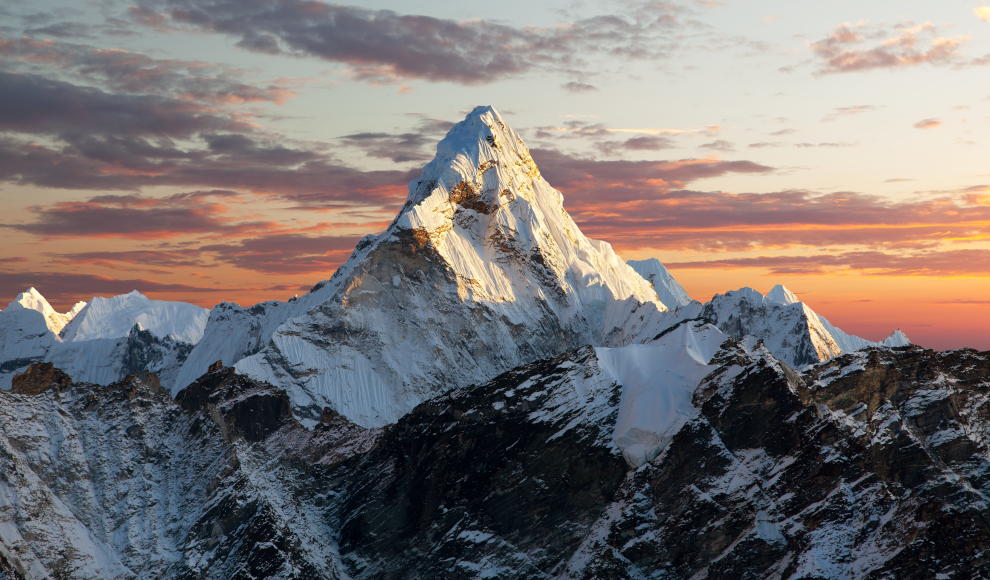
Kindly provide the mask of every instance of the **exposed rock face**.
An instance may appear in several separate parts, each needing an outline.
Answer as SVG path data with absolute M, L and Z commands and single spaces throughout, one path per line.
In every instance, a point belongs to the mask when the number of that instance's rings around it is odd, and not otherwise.
M 27 394 L 0 392 L 0 567 L 27 578 L 675 578 L 981 578 L 990 573 L 990 519 L 986 516 L 990 483 L 990 353 L 876 349 L 843 356 L 797 373 L 777 361 L 761 343 L 750 351 L 729 340 L 709 364 L 714 368 L 693 394 L 697 410 L 655 459 L 632 469 L 613 441 L 624 392 L 590 346 L 520 367 L 482 385 L 457 389 L 421 404 L 395 424 L 381 429 L 364 429 L 327 408 L 314 430 L 305 430 L 290 416 L 287 393 L 216 366 L 172 401 L 152 374 L 133 375 L 109 387 L 81 384 Z M 56 371 L 38 365 L 28 374 L 49 385 Z
M 69 388 L 72 382 L 70 377 L 50 363 L 37 363 L 30 366 L 26 372 L 13 377 L 11 394 L 38 395 L 50 389 L 60 392 Z

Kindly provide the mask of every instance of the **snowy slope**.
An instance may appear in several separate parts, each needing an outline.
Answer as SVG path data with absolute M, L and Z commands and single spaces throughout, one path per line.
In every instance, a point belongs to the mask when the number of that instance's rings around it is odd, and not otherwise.
M 679 306 L 685 306 L 691 303 L 692 299 L 683 288 L 673 277 L 662 263 L 655 258 L 640 261 L 634 260 L 629 260 L 625 262 L 644 278 L 651 283 L 659 298 L 668 308 L 673 309 Z
M 14 375 L 22 373 L 34 362 L 51 362 L 71 376 L 73 380 L 105 385 L 118 381 L 131 373 L 146 370 L 157 373 L 162 381 L 172 385 L 192 349 L 191 342 L 201 336 L 209 311 L 190 304 L 149 300 L 138 292 L 106 299 L 97 297 L 88 304 L 80 301 L 66 314 L 57 313 L 37 290 L 32 288 L 17 297 L 0 315 L 0 389 L 9 389 Z
M 825 318 L 819 315 L 819 318 L 826 329 L 830 332 L 837 344 L 842 348 L 843 352 L 851 352 L 868 348 L 884 346 L 889 347 L 899 347 L 911 345 L 911 343 L 907 336 L 899 329 L 892 332 L 890 336 L 882 341 L 878 342 L 870 341 L 857 336 L 848 334 L 833 325 Z
M 744 288 L 721 295 L 717 295 L 705 306 L 703 316 L 727 334 L 738 340 L 747 335 L 763 340 L 766 347 L 776 357 L 793 368 L 830 359 L 841 354 L 842 350 L 825 327 L 816 313 L 797 299 L 792 293 L 778 284 L 766 297 L 752 288 Z
M 12 376 L 25 371 L 32 363 L 42 361 L 50 348 L 59 342 L 57 334 L 86 304 L 82 302 L 78 303 L 66 314 L 56 312 L 39 292 L 33 287 L 22 293 L 0 313 L 0 389 L 10 389 Z
M 655 458 L 683 425 L 697 414 L 691 398 L 703 378 L 717 367 L 707 365 L 728 337 L 712 325 L 705 323 L 685 323 L 652 343 L 615 348 L 596 348 L 595 352 L 600 364 L 622 387 L 622 395 L 614 432 L 614 441 L 630 465 L 637 467 Z
M 173 395 L 202 375 L 215 361 L 222 361 L 225 366 L 232 366 L 244 358 L 256 354 L 268 345 L 273 334 L 287 319 L 303 315 L 310 309 L 327 300 L 340 290 L 341 285 L 351 271 L 367 254 L 377 239 L 376 235 L 367 235 L 359 242 L 349 259 L 339 267 L 330 280 L 318 283 L 305 295 L 285 302 L 277 301 L 266 301 L 247 308 L 223 301 L 212 309 L 202 338 L 196 345 L 173 382 L 163 383 Z
M 63 339 L 70 342 L 98 339 L 126 337 L 135 324 L 161 338 L 168 337 L 191 344 L 196 344 L 202 337 L 209 314 L 209 310 L 188 303 L 152 300 L 135 290 L 130 293 L 109 298 L 95 297 L 67 324 L 62 332 Z
M 281 324 L 262 351 L 236 363 L 238 371 L 287 389 L 301 418 L 316 419 L 325 405 L 363 426 L 379 426 L 393 422 L 423 400 L 454 387 L 482 382 L 514 366 L 584 345 L 614 346 L 649 340 L 665 308 L 648 283 L 616 255 L 608 243 L 587 239 L 563 209 L 562 198 L 541 176 L 524 143 L 491 107 L 478 107 L 438 144 L 436 158 L 424 168 L 422 176 L 410 184 L 407 202 L 388 230 L 368 243 L 365 255 L 335 281 L 329 298 Z

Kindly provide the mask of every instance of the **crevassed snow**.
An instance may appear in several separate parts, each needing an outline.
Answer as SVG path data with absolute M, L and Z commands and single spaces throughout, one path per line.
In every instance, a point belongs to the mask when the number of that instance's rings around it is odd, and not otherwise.
M 629 464 L 637 467 L 655 458 L 666 446 L 680 428 L 698 413 L 692 402 L 694 392 L 701 380 L 716 367 L 707 365 L 728 337 L 711 324 L 683 324 L 654 342 L 617 348 L 595 348 L 601 367 L 612 375 L 622 387 L 621 401 L 614 433 L 614 441 Z
M 645 260 L 628 260 L 626 263 L 645 279 L 651 283 L 659 298 L 668 308 L 673 309 L 679 306 L 686 306 L 693 301 L 681 285 L 673 277 L 660 260 L 653 258 Z
M 202 338 L 210 310 L 189 303 L 152 300 L 135 290 L 130 293 L 109 298 L 94 297 L 65 327 L 61 335 L 65 341 L 74 342 L 97 339 L 126 337 L 134 325 L 139 324 L 142 329 L 150 332 L 159 338 L 168 337 L 191 344 L 196 344 Z

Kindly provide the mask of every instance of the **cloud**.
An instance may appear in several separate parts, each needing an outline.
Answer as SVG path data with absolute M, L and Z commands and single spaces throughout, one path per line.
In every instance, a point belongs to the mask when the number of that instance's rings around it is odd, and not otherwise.
M 198 249 L 200 252 L 212 254 L 216 260 L 244 269 L 264 273 L 286 275 L 312 274 L 329 278 L 335 269 L 349 257 L 361 236 L 309 236 L 298 234 L 284 234 L 240 240 L 237 244 L 222 244 L 206 245 Z
M 972 249 L 956 250 L 938 250 L 897 254 L 879 251 L 864 251 L 804 256 L 768 256 L 688 262 L 669 262 L 666 267 L 673 269 L 723 269 L 756 268 L 767 269 L 771 275 L 813 275 L 852 271 L 884 276 L 971 277 L 990 277 L 990 250 Z
M 911 25 L 889 32 L 879 27 L 871 27 L 862 23 L 854 25 L 847 23 L 836 27 L 828 37 L 810 44 L 811 51 L 820 59 L 818 73 L 823 74 L 857 72 L 881 69 L 898 69 L 926 64 L 937 65 L 953 64 L 962 60 L 961 47 L 969 41 L 969 37 L 959 36 L 952 38 L 939 36 L 938 27 L 929 22 L 918 25 Z M 880 43 L 868 48 L 858 48 L 869 40 L 875 41 L 884 38 Z
M 25 232 L 45 239 L 64 238 L 98 238 L 163 239 L 189 235 L 210 235 L 219 236 L 242 235 L 282 228 L 275 222 L 242 222 L 228 215 L 227 208 L 215 199 L 227 195 L 221 191 L 207 193 L 170 196 L 165 198 L 151 198 L 134 195 L 107 195 L 96 197 L 84 202 L 60 202 L 47 206 L 35 206 L 28 209 L 38 217 L 35 222 L 24 224 L 2 224 L 3 227 Z
M 695 191 L 687 188 L 703 179 L 736 173 L 757 175 L 773 173 L 774 169 L 748 161 L 724 161 L 708 159 L 661 162 L 639 161 L 602 161 L 572 157 L 553 150 L 533 149 L 533 156 L 547 180 L 564 194 L 565 206 L 585 233 L 595 238 L 606 239 L 622 250 L 656 249 L 660 250 L 714 252 L 749 251 L 762 248 L 870 246 L 902 251 L 931 247 L 945 240 L 977 240 L 987 238 L 982 232 L 990 219 L 990 204 L 983 189 L 940 194 L 907 201 L 851 192 L 821 194 L 801 189 L 761 194 Z
M 974 8 L 974 14 L 980 19 L 985 21 L 990 22 L 990 6 L 983 6 Z
M 208 62 L 153 58 L 138 52 L 119 49 L 101 49 L 86 45 L 34 39 L 30 36 L 14 39 L 0 38 L 0 55 L 11 57 L 14 69 L 18 63 L 43 64 L 92 82 L 98 83 L 112 91 L 151 94 L 189 101 L 222 105 L 267 102 L 282 104 L 298 94 L 292 88 L 301 82 L 288 79 L 279 79 L 262 87 L 242 81 L 243 71 Z
M 82 265 L 106 267 L 110 269 L 152 267 L 165 268 L 200 267 L 205 265 L 198 249 L 192 248 L 176 248 L 165 250 L 98 251 L 61 253 L 51 252 L 43 254 L 56 264 L 78 266 Z
M 851 116 L 857 115 L 878 110 L 878 107 L 871 105 L 859 105 L 857 106 L 838 107 L 833 109 L 821 120 L 824 122 L 830 122 L 835 120 L 840 117 Z
M 396 163 L 402 163 L 414 161 L 427 161 L 433 158 L 436 142 L 455 124 L 451 122 L 433 119 L 422 119 L 414 131 L 398 134 L 365 132 L 339 137 L 347 146 L 363 150 L 370 157 L 389 159 Z
M 709 149 L 726 152 L 733 151 L 735 150 L 734 144 L 724 140 L 717 140 L 712 142 L 711 142 L 700 145 L 699 147 L 705 149 Z
M 100 90 L 48 79 L 37 75 L 0 71 L 0 130 L 39 134 L 61 134 L 75 132 L 93 132 L 118 136 L 151 136 L 183 138 L 205 131 L 248 130 L 249 126 L 231 119 L 215 115 L 200 105 L 192 102 L 142 95 L 111 94 Z
M 561 84 L 561 88 L 568 92 L 577 93 L 596 92 L 600 89 L 592 85 L 584 83 L 576 82 L 569 82 L 562 85 Z
M 469 84 L 482 84 L 543 69 L 571 71 L 582 69 L 588 57 L 598 55 L 609 58 L 652 59 L 666 55 L 675 39 L 668 31 L 679 26 L 676 7 L 661 3 L 639 5 L 630 16 L 612 15 L 598 16 L 549 27 L 518 27 L 477 19 L 461 21 L 316 2 L 208 0 L 144 0 L 131 12 L 147 25 L 155 27 L 183 27 L 235 37 L 240 48 L 267 54 L 305 55 L 347 65 L 353 77 L 378 82 L 408 78 Z
M 914 124 L 913 127 L 919 129 L 934 129 L 939 127 L 943 125 L 942 121 L 938 119 L 924 119 Z

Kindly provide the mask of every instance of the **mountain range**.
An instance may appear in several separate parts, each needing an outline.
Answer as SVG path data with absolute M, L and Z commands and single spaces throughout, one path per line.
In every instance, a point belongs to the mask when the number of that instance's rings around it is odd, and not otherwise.
M 478 107 L 448 132 L 387 230 L 364 237 L 332 277 L 292 300 L 205 308 L 132 294 L 90 300 L 61 315 L 32 287 L 0 311 L 0 572 L 16 578 L 807 578 L 960 578 L 988 572 L 989 372 L 986 354 L 967 350 L 941 354 L 914 346 L 899 329 L 879 343 L 844 333 L 779 284 L 765 296 L 748 287 L 693 301 L 658 259 L 624 262 L 607 243 L 585 237 L 565 210 L 562 195 L 543 179 L 524 142 L 492 107 Z

